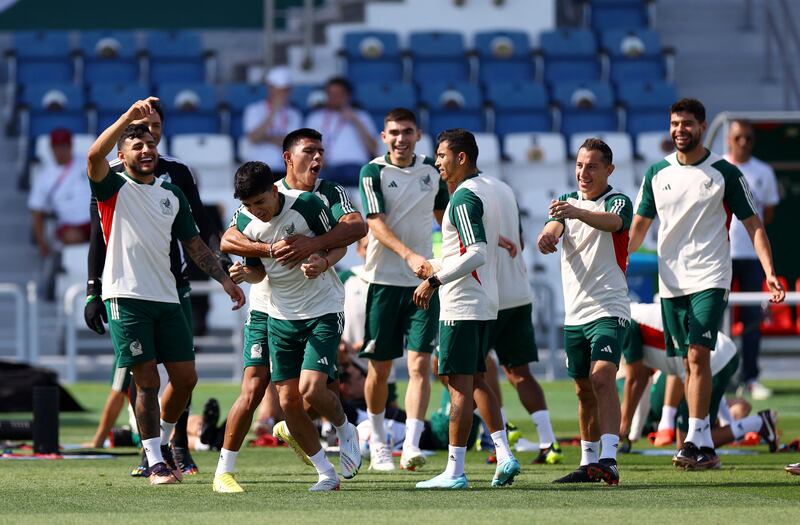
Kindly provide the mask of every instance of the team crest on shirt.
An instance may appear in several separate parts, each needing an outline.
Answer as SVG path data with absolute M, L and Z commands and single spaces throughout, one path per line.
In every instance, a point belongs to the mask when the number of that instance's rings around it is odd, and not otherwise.
M 250 355 L 251 359 L 261 359 L 262 357 L 262 348 L 261 344 L 257 343 L 252 345 L 250 351 Z
M 433 189 L 432 184 L 432 179 L 429 173 L 419 180 L 421 191 L 425 192 L 430 191 Z
M 167 215 L 173 215 L 173 208 L 171 202 L 168 198 L 165 198 L 160 201 L 160 203 L 162 214 Z
M 138 356 L 143 354 L 142 344 L 141 344 L 139 340 L 134 340 L 134 341 L 130 343 L 129 348 L 132 356 Z
M 290 236 L 294 235 L 296 230 L 295 225 L 293 222 L 289 225 L 284 227 L 284 232 L 287 237 Z

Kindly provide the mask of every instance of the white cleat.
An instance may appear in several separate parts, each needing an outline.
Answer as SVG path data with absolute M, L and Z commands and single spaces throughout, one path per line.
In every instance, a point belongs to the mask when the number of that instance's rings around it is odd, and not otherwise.
M 390 448 L 387 444 L 376 442 L 372 442 L 370 445 L 370 470 L 386 472 L 394 471 L 395 467 L 392 456 L 392 452 Z
M 357 474 L 362 464 L 362 458 L 357 429 L 353 424 L 348 422 L 346 428 L 344 439 L 340 437 L 339 449 L 340 451 L 340 468 L 342 476 L 346 479 L 351 479 Z
M 417 449 L 408 449 L 410 450 L 403 449 L 400 461 L 400 467 L 402 470 L 415 471 L 425 465 L 426 459 L 421 450 Z
M 337 475 L 333 477 L 323 477 L 316 483 L 309 488 L 309 492 L 315 492 L 340 491 L 340 481 Z

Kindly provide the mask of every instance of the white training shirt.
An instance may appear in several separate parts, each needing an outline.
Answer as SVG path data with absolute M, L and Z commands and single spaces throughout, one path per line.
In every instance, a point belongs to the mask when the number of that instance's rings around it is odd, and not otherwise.
M 319 131 L 323 137 L 323 145 L 325 149 L 325 161 L 330 167 L 344 164 L 363 164 L 369 161 L 371 154 L 365 147 L 355 125 L 345 120 L 338 111 L 325 108 L 314 111 L 308 115 L 304 126 Z M 374 137 L 378 134 L 369 114 L 362 110 L 353 109 L 357 117 L 365 127 L 369 136 Z
M 743 164 L 734 163 L 732 158 L 726 155 L 725 159 L 732 163 L 742 172 L 750 190 L 757 214 L 763 220 L 765 207 L 776 206 L 780 200 L 777 181 L 774 171 L 769 165 L 753 157 Z M 732 217 L 730 228 L 730 236 L 731 258 L 736 259 L 757 259 L 753 244 L 746 229 L 738 218 Z
M 351 344 L 364 342 L 366 314 L 366 303 L 369 284 L 364 278 L 364 269 L 363 265 L 358 265 L 349 269 L 354 274 L 344 282 L 344 311 L 345 321 L 344 330 L 341 338 Z
M 267 164 L 272 170 L 281 172 L 285 171 L 282 147 L 266 141 L 256 143 L 246 139 L 249 143 L 248 154 L 247 158 L 240 159 L 244 161 L 261 161 Z M 301 127 L 302 123 L 302 115 L 294 108 L 285 106 L 277 110 L 268 129 L 269 134 L 283 136 Z M 263 124 L 273 111 L 272 105 L 266 99 L 246 105 L 243 115 L 243 132 L 247 135 Z
M 58 226 L 67 225 L 84 225 L 90 222 L 89 206 L 87 204 L 91 199 L 91 190 L 86 176 L 85 165 L 74 158 L 69 164 L 63 166 L 52 163 L 47 164 L 33 181 L 28 200 L 28 208 L 33 211 L 40 211 L 44 213 L 54 213 Z

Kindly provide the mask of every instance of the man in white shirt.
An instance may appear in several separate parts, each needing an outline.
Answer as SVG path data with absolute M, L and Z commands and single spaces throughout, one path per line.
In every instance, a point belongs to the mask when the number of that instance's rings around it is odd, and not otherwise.
M 739 168 L 747 182 L 755 205 L 755 210 L 765 226 L 772 222 L 775 207 L 779 201 L 778 187 L 775 174 L 771 167 L 753 156 L 754 134 L 752 125 L 748 121 L 735 120 L 730 123 L 727 139 L 728 152 L 725 157 L 727 161 Z M 764 274 L 746 229 L 738 218 L 733 217 L 729 229 L 733 280 L 738 282 L 741 291 L 761 291 Z M 760 331 L 761 309 L 758 305 L 753 307 L 740 307 L 740 318 L 744 327 L 742 335 L 742 351 L 743 363 L 742 380 L 747 390 L 753 398 L 761 400 L 769 398 L 772 392 L 759 382 L 758 356 L 760 349 Z
M 248 141 L 248 146 L 242 153 L 245 161 L 261 161 L 267 164 L 278 179 L 286 172 L 283 157 L 282 142 L 288 132 L 301 127 L 302 117 L 299 111 L 289 106 L 289 98 L 291 90 L 291 77 L 288 69 L 284 67 L 275 67 L 268 72 L 265 78 L 268 92 L 266 99 L 248 105 L 245 109 L 243 117 L 243 129 Z

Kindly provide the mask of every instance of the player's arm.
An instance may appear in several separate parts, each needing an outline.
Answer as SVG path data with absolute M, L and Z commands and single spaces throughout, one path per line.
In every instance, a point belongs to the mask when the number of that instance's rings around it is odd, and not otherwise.
M 551 218 L 544 226 L 537 239 L 537 245 L 541 253 L 545 254 L 555 253 L 557 250 L 557 245 L 564 231 L 564 226 L 563 222 Z
M 271 258 L 273 255 L 271 244 L 252 240 L 239 231 L 234 224 L 226 230 L 221 238 L 220 249 L 223 253 L 227 253 L 237 255 L 244 257 L 261 258 Z
M 605 211 L 592 211 L 574 206 L 565 201 L 559 200 L 552 201 L 549 210 L 550 216 L 560 219 L 576 219 L 598 230 L 609 232 L 618 232 L 630 228 L 633 207 L 629 199 L 625 196 L 620 194 L 609 197 L 605 204 Z
M 247 282 L 253 284 L 260 282 L 266 277 L 266 271 L 260 259 L 254 259 L 248 258 L 244 266 L 239 260 L 232 264 L 228 271 L 229 276 L 236 284 L 240 284 L 243 282 Z
M 279 263 L 293 267 L 315 253 L 340 248 L 345 248 L 367 234 L 367 226 L 360 214 L 356 212 L 343 215 L 338 223 L 328 232 L 318 237 L 310 237 L 299 235 L 289 237 L 283 240 L 280 244 L 273 247 L 273 255 Z
M 301 268 L 307 278 L 312 279 L 322 274 L 341 260 L 347 252 L 347 248 L 339 247 L 328 251 L 325 253 L 315 253 L 310 256 L 307 263 L 302 264 Z
M 89 248 L 87 260 L 87 295 L 84 310 L 84 317 L 87 327 L 99 334 L 105 334 L 104 322 L 107 323 L 107 314 L 102 299 L 102 274 L 106 256 L 106 247 L 102 231 L 101 222 L 98 210 L 97 200 L 93 197 L 90 202 L 90 221 L 91 227 L 89 241 Z
M 742 223 L 747 231 L 753 244 L 755 252 L 762 266 L 771 295 L 771 302 L 779 303 L 783 301 L 785 297 L 785 290 L 776 275 L 774 267 L 771 246 L 764 227 L 758 215 L 754 214 L 748 218 L 743 220 Z
M 655 200 L 652 188 L 652 179 L 656 172 L 652 166 L 645 175 L 634 205 L 635 213 L 630 227 L 628 251 L 629 254 L 636 252 L 643 242 L 656 214 L 656 209 Z

